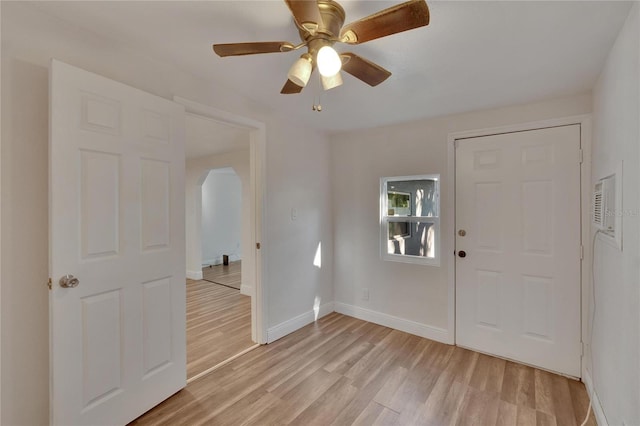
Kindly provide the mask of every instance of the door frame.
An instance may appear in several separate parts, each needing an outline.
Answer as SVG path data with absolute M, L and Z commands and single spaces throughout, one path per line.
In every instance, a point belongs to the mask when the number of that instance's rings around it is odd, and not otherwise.
M 174 95 L 173 101 L 184 106 L 186 112 L 208 118 L 224 124 L 242 127 L 250 130 L 250 196 L 255 207 L 251 214 L 251 239 L 255 252 L 255 272 L 254 287 L 251 304 L 252 340 L 259 344 L 267 343 L 267 312 L 265 296 L 267 283 L 265 279 L 266 273 L 266 248 L 265 234 L 263 230 L 264 217 L 266 210 L 264 203 L 266 191 L 266 127 L 265 123 L 246 117 L 238 115 Z M 261 249 L 256 249 L 259 243 Z
M 591 114 L 573 116 L 488 128 L 448 133 L 447 145 L 447 174 L 446 203 L 443 203 L 443 215 L 446 219 L 447 226 L 443 228 L 444 247 L 449 247 L 451 255 L 447 264 L 448 280 L 447 286 L 448 294 L 447 343 L 456 345 L 456 295 L 455 250 L 456 208 L 455 204 L 456 190 L 456 183 L 455 144 L 457 140 L 469 139 L 488 136 L 572 125 L 580 125 L 580 141 L 582 153 L 582 162 L 580 167 L 581 217 L 581 241 L 582 249 L 580 282 L 581 294 L 580 298 L 581 314 L 581 339 L 582 345 L 587 340 L 588 292 L 590 284 L 590 272 L 591 246 L 586 242 L 590 241 L 591 223 L 590 211 L 591 195 L 591 155 L 592 121 Z M 584 363 L 581 359 L 582 364 L 581 369 L 584 378 Z

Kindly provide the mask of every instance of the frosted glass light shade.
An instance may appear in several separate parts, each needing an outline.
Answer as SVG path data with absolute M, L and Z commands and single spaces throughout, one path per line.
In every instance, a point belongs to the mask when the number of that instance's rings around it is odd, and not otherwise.
M 288 73 L 288 79 L 297 85 L 301 87 L 305 87 L 309 79 L 312 72 L 312 66 L 310 58 L 302 56 L 293 64 Z
M 321 75 L 321 79 L 324 90 L 329 90 L 333 88 L 337 87 L 343 84 L 343 80 L 341 76 L 341 73 L 338 71 L 334 76 L 328 77 Z
M 317 52 L 317 63 L 319 71 L 321 75 L 327 77 L 331 77 L 335 75 L 340 71 L 342 64 L 340 57 L 336 51 L 330 46 L 324 46 Z

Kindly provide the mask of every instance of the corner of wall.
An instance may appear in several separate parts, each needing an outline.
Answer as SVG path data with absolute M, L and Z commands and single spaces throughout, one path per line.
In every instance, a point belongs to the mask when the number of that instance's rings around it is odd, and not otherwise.
M 598 426 L 608 426 L 609 424 L 606 418 L 601 404 L 597 394 L 593 386 L 593 382 L 591 376 L 589 372 L 586 368 L 583 368 L 582 376 L 582 380 L 585 385 L 590 401 L 592 411 L 595 418 Z
M 310 310 L 298 316 L 285 321 L 267 330 L 267 343 L 271 343 L 289 334 L 294 332 L 307 325 L 310 324 L 327 315 L 334 312 L 334 302 L 328 302 L 328 303 L 321 305 L 316 309 Z
M 186 273 L 186 277 L 187 279 L 196 280 L 202 280 L 203 278 L 203 273 L 200 269 L 200 271 L 191 271 L 187 270 Z

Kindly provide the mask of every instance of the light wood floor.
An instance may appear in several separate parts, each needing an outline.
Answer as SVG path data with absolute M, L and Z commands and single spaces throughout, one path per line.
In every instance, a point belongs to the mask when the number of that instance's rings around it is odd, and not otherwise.
M 588 399 L 583 384 L 560 376 L 456 347 L 442 344 L 338 314 L 332 313 L 315 323 L 269 345 L 261 346 L 218 370 L 189 384 L 186 388 L 135 421 L 134 425 L 268 425 L 285 424 L 308 425 L 450 425 L 579 425 L 587 411 Z
M 203 274 L 203 279 L 209 281 L 239 289 L 241 286 L 241 261 L 234 262 L 230 262 L 229 265 L 216 265 L 204 267 L 202 268 Z
M 187 377 L 192 377 L 241 352 L 254 344 L 251 339 L 251 308 L 249 296 L 241 295 L 239 290 L 234 289 L 206 281 L 187 280 Z

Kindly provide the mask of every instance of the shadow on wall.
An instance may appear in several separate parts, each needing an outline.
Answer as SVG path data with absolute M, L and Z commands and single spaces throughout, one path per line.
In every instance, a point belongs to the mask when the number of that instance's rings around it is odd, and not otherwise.
M 0 280 L 2 287 L 2 357 L 2 424 L 48 424 L 49 378 L 49 308 L 46 284 L 49 272 L 48 259 L 48 102 L 49 90 L 48 69 L 2 56 L 2 165 L 2 275 Z

